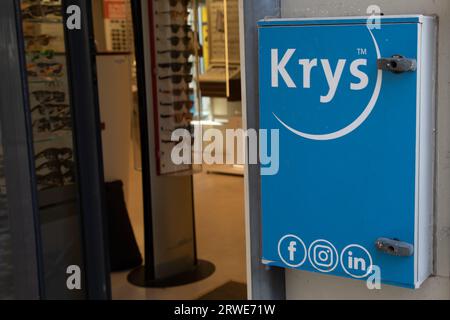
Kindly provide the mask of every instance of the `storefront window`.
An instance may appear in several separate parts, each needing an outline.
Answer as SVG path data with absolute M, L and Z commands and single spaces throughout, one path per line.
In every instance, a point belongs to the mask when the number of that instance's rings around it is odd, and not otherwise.
M 66 286 L 67 271 L 72 265 L 83 270 L 83 254 L 76 168 L 76 154 L 74 147 L 72 124 L 72 109 L 70 89 L 70 69 L 67 64 L 63 15 L 61 0 L 22 0 L 21 4 L 23 27 L 23 37 L 27 66 L 28 86 L 33 135 L 34 156 L 42 239 L 43 261 L 45 280 L 45 297 L 51 299 L 84 298 L 85 290 L 71 290 Z

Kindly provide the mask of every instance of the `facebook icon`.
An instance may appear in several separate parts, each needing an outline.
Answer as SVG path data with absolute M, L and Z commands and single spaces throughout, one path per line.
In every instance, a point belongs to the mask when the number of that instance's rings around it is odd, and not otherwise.
M 289 254 L 289 259 L 292 263 L 295 259 L 294 258 L 294 254 L 296 251 L 296 241 L 291 241 L 288 248 Z
M 307 252 L 306 247 L 302 239 L 297 236 L 293 235 L 284 235 L 280 240 L 278 244 L 278 252 L 281 259 L 287 266 L 294 267 L 298 267 L 302 265 L 305 261 L 307 256 Z

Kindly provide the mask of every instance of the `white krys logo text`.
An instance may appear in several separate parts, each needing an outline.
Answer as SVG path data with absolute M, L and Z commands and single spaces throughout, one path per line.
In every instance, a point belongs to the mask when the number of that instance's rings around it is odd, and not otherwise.
M 298 62 L 303 73 L 302 87 L 305 89 L 311 89 L 311 75 L 315 68 L 319 68 L 319 60 L 323 75 L 327 82 L 328 88 L 326 94 L 320 96 L 320 103 L 328 103 L 332 101 L 338 89 L 345 68 L 349 65 L 350 74 L 358 80 L 357 82 L 350 82 L 349 87 L 352 90 L 363 90 L 368 86 L 369 80 L 368 75 L 359 68 L 367 65 L 367 59 L 356 59 L 350 63 L 345 59 L 339 59 L 334 69 L 334 71 L 329 59 L 315 59 L 299 59 Z M 297 49 L 287 49 L 280 60 L 279 49 L 271 49 L 271 86 L 275 88 L 279 87 L 280 76 L 288 88 L 297 88 L 297 87 L 286 67 L 295 53 Z
M 323 79 L 322 84 L 324 93 L 318 93 L 320 96 L 320 103 L 324 104 L 332 101 L 339 87 L 344 87 L 340 82 L 344 79 L 350 79 L 346 85 L 352 90 L 362 90 L 368 87 L 369 82 L 369 78 L 362 67 L 367 65 L 367 59 L 355 59 L 351 63 L 344 59 L 339 59 L 330 63 L 330 59 L 320 59 L 321 72 Z M 319 134 L 300 130 L 287 123 L 292 121 L 292 119 L 282 119 L 278 113 L 274 109 L 273 115 L 278 121 L 282 125 L 292 133 L 306 139 L 313 140 L 324 141 L 337 139 L 343 137 L 352 132 L 365 122 L 373 110 L 377 102 L 381 91 L 383 74 L 382 70 L 378 70 L 372 95 L 366 106 L 356 119 L 346 126 L 335 131 L 322 133 Z M 280 77 L 284 82 L 283 86 L 287 86 L 289 89 L 298 87 L 285 67 L 293 59 L 296 49 L 288 49 L 284 52 L 281 52 L 277 49 L 271 49 L 271 84 L 272 88 L 278 88 L 280 84 Z M 299 58 L 297 69 L 303 71 L 303 88 L 307 90 L 315 86 L 310 79 L 318 79 L 319 65 L 319 58 L 309 59 Z M 377 59 L 381 59 L 381 54 L 377 41 L 370 28 L 367 28 L 369 36 L 372 39 Z M 347 67 L 352 77 L 342 77 Z M 292 62 L 290 67 L 292 72 L 295 64 Z M 316 71 L 315 77 L 310 76 Z M 366 55 L 368 50 L 363 50 Z M 328 88 L 325 87 L 327 82 Z M 315 88 L 319 90 L 322 88 Z

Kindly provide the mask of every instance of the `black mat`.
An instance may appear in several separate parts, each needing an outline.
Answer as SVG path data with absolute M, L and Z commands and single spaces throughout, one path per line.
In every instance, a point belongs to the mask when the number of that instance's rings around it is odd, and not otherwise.
M 247 288 L 246 284 L 233 281 L 229 281 L 199 298 L 198 300 L 247 300 Z

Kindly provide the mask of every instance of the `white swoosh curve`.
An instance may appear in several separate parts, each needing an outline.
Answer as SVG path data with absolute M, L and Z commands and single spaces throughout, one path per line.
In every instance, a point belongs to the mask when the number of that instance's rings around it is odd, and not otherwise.
M 299 131 L 291 127 L 284 122 L 274 113 L 273 114 L 276 119 L 287 129 L 293 133 L 304 138 L 312 140 L 321 140 L 321 141 L 338 139 L 350 133 L 359 127 L 368 117 L 371 113 L 376 104 L 381 90 L 382 80 L 382 70 L 378 70 L 377 79 L 374 91 L 372 96 L 367 106 L 364 110 L 354 122 L 343 128 L 337 131 L 331 133 L 325 134 L 311 134 Z M 371 30 L 368 28 L 370 34 L 374 43 L 378 59 L 382 58 L 381 57 L 380 50 L 377 42 Z

